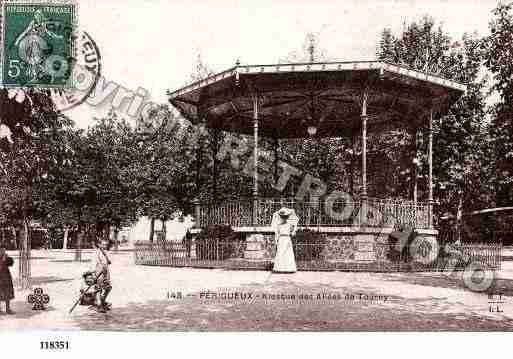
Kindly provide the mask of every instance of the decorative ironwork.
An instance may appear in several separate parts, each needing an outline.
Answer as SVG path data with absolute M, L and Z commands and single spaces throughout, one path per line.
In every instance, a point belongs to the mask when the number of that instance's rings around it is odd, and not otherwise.
M 326 203 L 322 201 L 314 202 L 299 202 L 292 199 L 265 199 L 258 199 L 257 212 L 255 218 L 257 222 L 253 222 L 253 200 L 229 201 L 214 205 L 199 205 L 199 226 L 204 227 L 216 224 L 230 225 L 234 227 L 269 226 L 272 214 L 283 206 L 294 209 L 301 220 L 300 225 L 306 227 L 333 226 L 360 226 L 365 225 L 373 227 L 381 226 L 399 228 L 405 227 L 423 229 L 429 228 L 429 209 L 426 203 L 401 200 L 394 200 L 370 198 L 366 199 L 367 209 L 367 218 L 362 218 L 361 213 L 362 200 L 350 202 L 337 201 L 333 203 L 333 210 L 340 212 L 344 209 L 348 210 L 346 218 L 340 219 L 330 215 L 326 209 Z

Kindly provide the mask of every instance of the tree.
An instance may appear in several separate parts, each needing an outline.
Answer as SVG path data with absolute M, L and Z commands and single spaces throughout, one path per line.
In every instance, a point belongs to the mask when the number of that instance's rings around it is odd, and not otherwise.
M 485 54 L 482 40 L 475 35 L 465 34 L 461 40 L 455 41 L 429 16 L 425 16 L 419 21 L 407 25 L 399 36 L 394 36 L 389 29 L 383 30 L 376 54 L 380 60 L 388 61 L 464 83 L 469 90 L 449 110 L 447 115 L 434 121 L 434 172 L 435 196 L 439 201 L 438 212 L 456 213 L 461 206 L 468 210 L 480 208 L 489 196 L 486 185 L 489 166 L 488 127 L 485 121 L 486 111 L 486 94 L 487 78 L 482 76 L 480 72 Z M 426 182 L 427 176 L 426 156 L 427 150 L 427 141 L 423 140 L 417 147 L 420 164 L 418 176 Z M 403 173 L 408 173 L 406 180 L 410 182 L 414 180 L 413 171 L 402 168 Z M 393 167 L 400 168 L 403 161 L 392 161 Z M 411 136 L 409 141 L 403 145 L 411 147 L 415 137 Z M 421 138 L 427 138 L 426 133 L 421 133 Z M 395 136 L 391 142 L 399 141 Z
M 53 172 L 48 176 L 39 192 L 44 195 L 39 212 L 42 220 L 49 228 L 62 228 L 65 233 L 72 232 L 76 237 L 75 260 L 81 261 L 81 251 L 86 239 L 92 240 L 109 235 L 112 228 L 115 235 L 122 226 L 132 223 L 137 217 L 137 205 L 134 192 L 131 168 L 138 158 L 135 132 L 126 121 L 119 119 L 112 110 L 105 118 L 97 119 L 95 124 L 86 131 L 80 130 L 68 131 L 63 138 L 66 147 L 70 149 L 71 155 Z
M 177 134 L 178 126 L 171 126 L 170 122 L 176 120 L 174 115 L 166 105 L 161 105 L 149 113 L 149 121 L 159 125 L 150 132 L 139 132 L 135 134 L 137 150 L 136 159 L 127 170 L 127 177 L 133 179 L 133 185 L 136 202 L 140 213 L 150 218 L 151 224 L 149 241 L 153 241 L 155 220 L 159 219 L 164 223 L 185 207 L 190 200 L 192 181 L 189 170 L 192 162 L 193 153 L 182 146 L 182 141 Z
M 332 60 L 327 54 L 327 51 L 320 45 L 321 41 L 320 31 L 318 32 L 310 32 L 306 33 L 305 38 L 300 50 L 296 50 L 289 52 L 287 56 L 279 60 L 279 63 L 293 63 L 329 61 Z
M 494 17 L 490 23 L 490 34 L 487 39 L 487 51 L 486 66 L 493 76 L 494 81 L 492 89 L 499 96 L 499 100 L 491 110 L 492 117 L 491 134 L 496 161 L 495 168 L 496 201 L 498 206 L 510 206 L 513 202 L 513 85 L 512 81 L 513 75 L 513 65 L 511 58 L 513 51 L 513 3 L 505 4 L 501 2 L 493 12 Z
M 35 217 L 43 226 L 49 230 L 50 236 L 50 240 L 56 240 L 53 236 L 61 231 L 63 235 L 63 248 L 67 249 L 70 230 L 76 225 L 76 210 L 74 202 L 67 202 L 60 194 L 63 190 L 64 185 L 71 186 L 76 176 L 69 174 L 76 171 L 77 161 L 77 140 L 83 135 L 83 131 L 68 127 L 61 130 L 59 136 L 53 139 L 55 142 L 53 146 L 57 151 L 54 153 L 56 160 L 43 177 L 39 180 L 34 188 L 34 198 L 36 210 Z M 58 243 L 53 243 L 54 247 Z
M 37 201 L 40 197 L 37 191 L 34 191 L 55 167 L 59 165 L 62 158 L 66 157 L 66 150 L 60 146 L 62 133 L 65 128 L 71 126 L 71 121 L 57 112 L 53 103 L 46 92 L 34 89 L 23 90 L 19 89 L 6 90 L 0 89 L 0 127 L 2 135 L 0 139 L 0 170 L 4 173 L 0 180 L 0 210 L 3 224 L 13 225 L 16 229 L 20 251 L 19 279 L 21 288 L 30 288 L 30 225 L 37 211 Z
M 491 149 L 490 154 L 491 162 L 494 167 L 490 174 L 491 181 L 493 181 L 494 195 L 493 201 L 497 207 L 511 206 L 513 202 L 513 86 L 512 82 L 513 74 L 513 66 L 511 62 L 511 55 L 513 51 L 513 3 L 501 3 L 493 10 L 493 17 L 490 23 L 490 34 L 486 39 L 487 56 L 485 61 L 486 67 L 493 77 L 493 82 L 491 90 L 498 97 L 498 101 L 494 104 L 490 110 L 491 119 L 489 144 Z M 511 236 L 513 215 L 505 214 L 493 219 L 496 235 L 506 240 Z
M 94 230 L 95 238 L 108 238 L 112 228 L 116 234 L 122 226 L 135 222 L 137 218 L 137 204 L 134 194 L 133 182 L 130 169 L 137 160 L 138 149 L 135 141 L 136 137 L 134 131 L 124 119 L 119 119 L 114 111 L 110 111 L 105 118 L 97 119 L 95 125 L 90 128 L 78 144 L 79 164 L 77 173 L 80 177 L 76 179 L 68 195 L 75 198 L 74 202 L 78 204 L 78 216 L 79 234 L 81 234 L 86 224 L 93 227 L 87 230 Z
M 218 161 L 217 155 L 221 145 L 225 139 L 226 132 L 198 124 L 191 126 L 182 120 L 179 126 L 167 126 L 171 128 L 162 129 L 167 132 L 167 136 L 179 138 L 177 145 L 180 149 L 179 154 L 182 158 L 183 166 L 182 171 L 176 173 L 179 187 L 174 190 L 181 193 L 178 199 L 181 209 L 185 213 L 193 213 L 193 200 L 197 199 L 203 202 L 215 203 L 221 200 L 237 198 L 239 194 L 251 193 L 248 181 L 233 170 L 228 163 Z M 214 74 L 199 54 L 196 63 L 191 75 L 191 81 L 195 82 Z M 170 113 L 165 116 L 174 121 L 180 121 L 179 117 L 168 109 Z M 184 131 L 187 135 L 179 136 L 176 132 L 176 127 L 183 127 L 180 132 Z

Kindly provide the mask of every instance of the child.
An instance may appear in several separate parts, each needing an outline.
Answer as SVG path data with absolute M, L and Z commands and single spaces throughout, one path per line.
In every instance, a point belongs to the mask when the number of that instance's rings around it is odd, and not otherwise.
M 103 313 L 111 309 L 111 305 L 106 300 L 108 296 L 112 289 L 110 278 L 110 273 L 109 266 L 111 263 L 105 251 L 109 249 L 109 244 L 110 244 L 108 240 L 102 239 L 98 245 L 93 261 L 94 266 L 91 271 L 95 273 L 97 280 L 96 287 L 98 288 L 96 306 L 97 311 Z
M 95 279 L 94 272 L 88 271 L 83 274 L 84 284 L 80 290 L 81 296 L 80 305 L 87 305 L 93 307 L 96 303 L 96 296 L 99 290 L 96 285 L 96 281 Z
M 5 248 L 0 244 L 0 302 L 5 300 L 6 312 L 8 314 L 14 314 L 10 307 L 10 302 L 14 297 L 14 292 L 11 274 L 10 275 L 9 267 L 13 265 L 13 259 L 6 254 Z

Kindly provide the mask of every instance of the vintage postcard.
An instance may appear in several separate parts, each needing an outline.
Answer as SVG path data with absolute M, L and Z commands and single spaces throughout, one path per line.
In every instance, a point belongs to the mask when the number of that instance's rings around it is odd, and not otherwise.
M 0 334 L 15 334 L 26 330 L 100 332 L 510 332 L 513 328 L 513 46 L 513 3 L 492 1 L 302 1 L 171 1 L 1 0 L 0 175 Z M 40 351 L 67 351 L 71 342 L 62 339 L 40 341 Z

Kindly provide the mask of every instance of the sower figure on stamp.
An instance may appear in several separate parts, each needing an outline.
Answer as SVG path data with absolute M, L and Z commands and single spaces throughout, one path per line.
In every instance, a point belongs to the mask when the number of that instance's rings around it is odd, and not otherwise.
M 106 239 L 102 239 L 97 245 L 93 260 L 94 266 L 92 270 L 95 274 L 97 281 L 96 285 L 97 289 L 96 300 L 96 307 L 98 312 L 105 312 L 110 309 L 111 305 L 106 300 L 112 289 L 111 283 L 109 266 L 111 263 L 106 253 L 109 247 L 109 241 Z
M 41 73 L 45 73 L 44 62 L 48 55 L 47 53 L 49 45 L 43 36 L 47 35 L 49 37 L 55 39 L 64 39 L 63 35 L 59 35 L 49 29 L 51 28 L 50 24 L 55 26 L 55 23 L 46 18 L 41 10 L 36 10 L 34 13 L 34 18 L 27 27 L 17 38 L 15 42 L 15 46 L 19 47 L 21 56 L 28 64 L 26 71 L 28 75 L 34 79 Z

